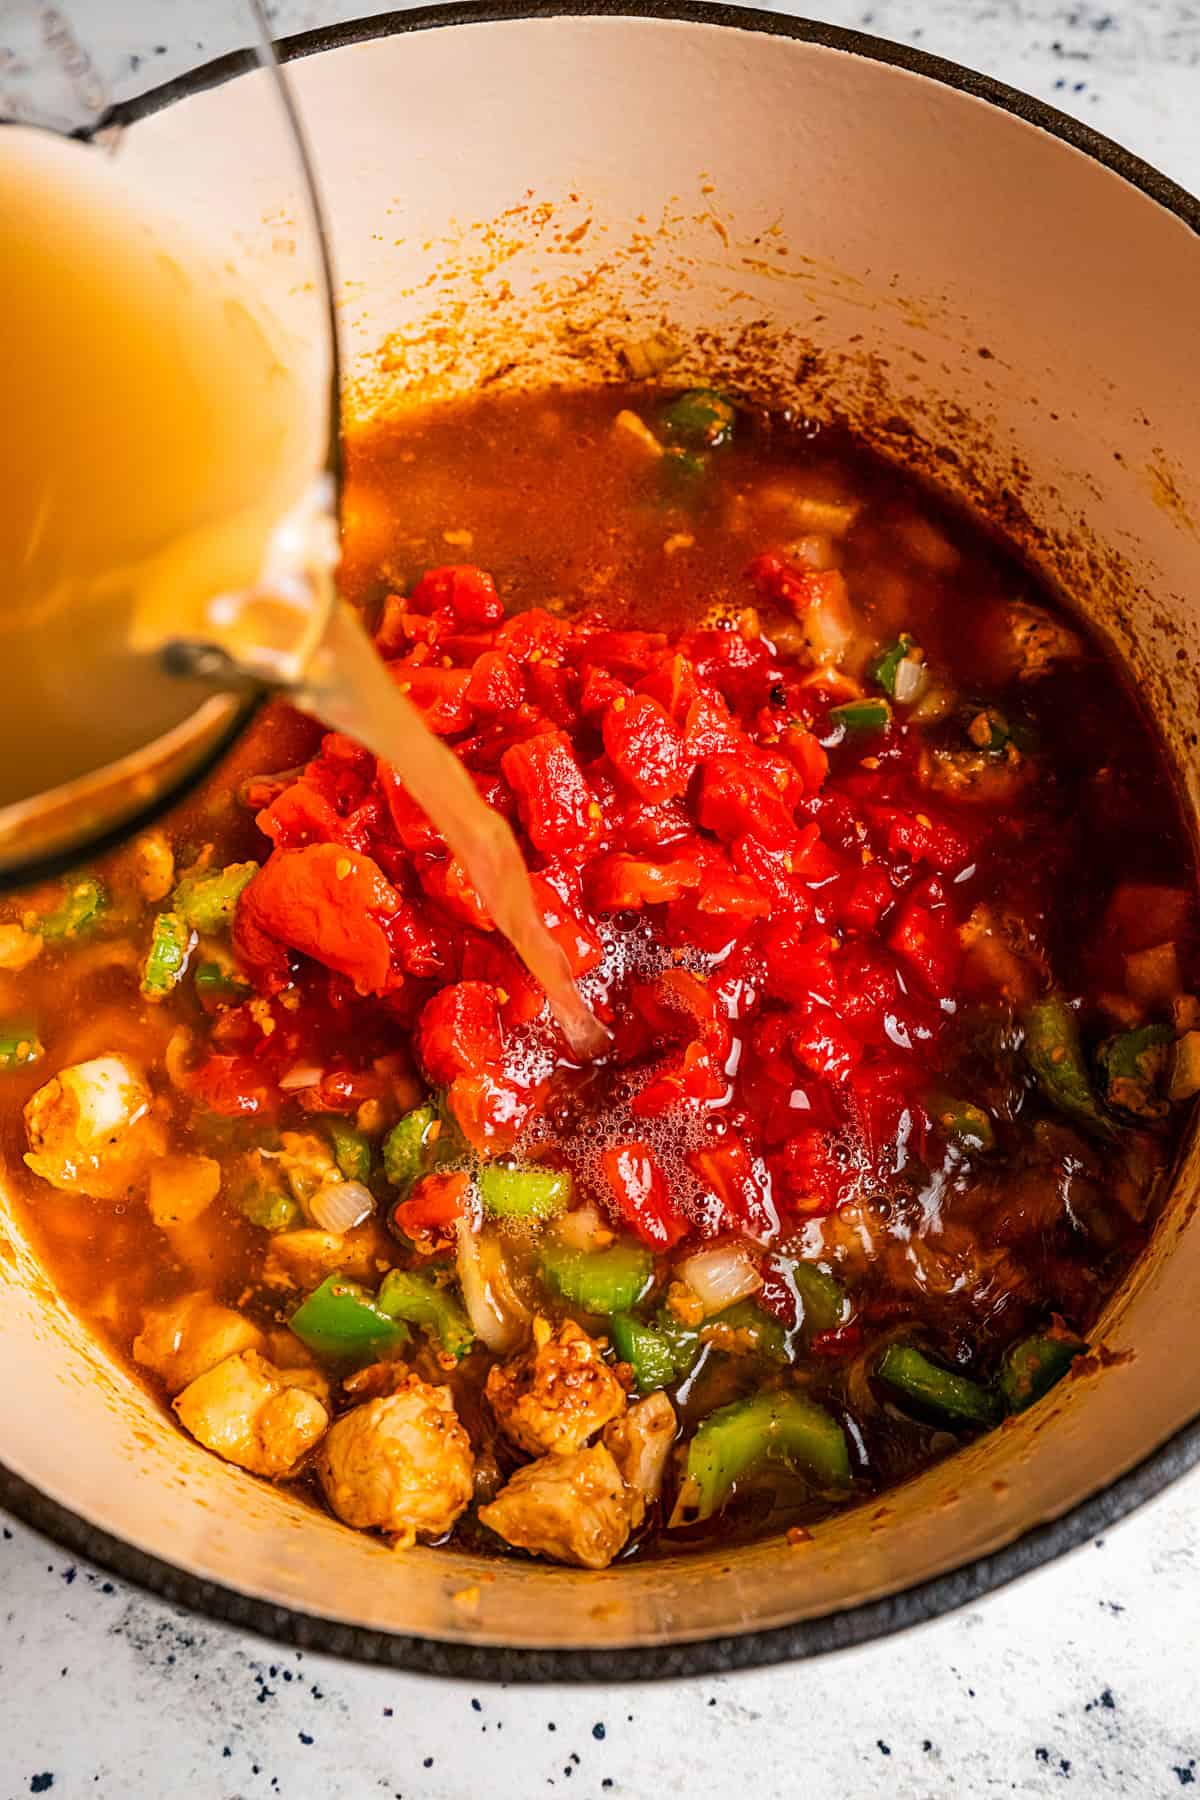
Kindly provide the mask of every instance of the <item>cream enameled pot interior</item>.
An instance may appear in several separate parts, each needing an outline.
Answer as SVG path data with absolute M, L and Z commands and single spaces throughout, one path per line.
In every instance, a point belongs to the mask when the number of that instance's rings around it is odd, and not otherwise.
M 950 486 L 988 505 L 1131 660 L 1170 745 L 1193 812 L 1200 798 L 1197 612 L 1200 422 L 1190 379 L 1199 359 L 1200 240 L 1170 211 L 1070 145 L 970 94 L 848 51 L 728 26 L 612 16 L 470 23 L 366 40 L 306 56 L 291 67 L 333 220 L 352 410 L 461 389 L 480 379 L 586 378 L 613 372 L 616 344 L 663 322 L 696 346 L 683 372 L 714 370 L 814 411 L 840 410 Z M 9 1218 L 0 1237 L 0 1456 L 7 1467 L 90 1523 L 180 1569 L 315 1616 L 464 1643 L 573 1647 L 661 1644 L 787 1624 L 911 1586 L 999 1547 L 1107 1485 L 1200 1411 L 1194 1344 L 1200 1239 L 1191 1223 L 1199 1171 L 1190 1154 L 1152 1248 L 1105 1320 L 1106 1366 L 1068 1381 L 1031 1413 L 867 1509 L 826 1523 L 802 1549 L 779 1544 L 586 1574 L 419 1549 L 400 1556 L 274 1492 L 193 1446 L 59 1305 Z M 173 104 L 129 127 L 121 152 L 179 199 L 199 132 L 212 148 L 192 201 L 287 311 L 299 299 L 278 287 L 277 250 L 298 204 L 289 179 L 238 133 L 244 114 L 229 83 Z

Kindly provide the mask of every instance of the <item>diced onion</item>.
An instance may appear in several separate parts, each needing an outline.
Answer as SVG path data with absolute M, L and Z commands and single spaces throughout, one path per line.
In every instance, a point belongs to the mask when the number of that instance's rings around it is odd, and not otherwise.
M 675 1272 L 693 1291 L 705 1309 L 706 1316 L 720 1312 L 737 1301 L 757 1291 L 762 1285 L 762 1279 L 745 1246 L 734 1244 L 696 1253 L 679 1265 Z
M 910 705 L 920 698 L 928 683 L 928 668 L 926 664 L 909 657 L 904 657 L 896 667 L 894 693 L 897 704 Z
M 296 1064 L 279 1079 L 278 1086 L 282 1091 L 290 1092 L 308 1089 L 317 1086 L 323 1078 L 324 1072 L 323 1067 L 311 1064 Z
M 595 1206 L 583 1205 L 566 1212 L 555 1223 L 554 1234 L 557 1239 L 569 1248 L 583 1252 L 596 1250 L 612 1243 L 615 1234 Z
M 322 1229 L 336 1235 L 344 1234 L 367 1220 L 375 1212 L 376 1201 L 369 1189 L 361 1182 L 337 1179 L 324 1181 L 308 1201 L 308 1210 L 314 1223 Z
M 471 1220 L 465 1219 L 458 1222 L 456 1266 L 464 1303 L 474 1331 L 489 1349 L 502 1354 L 511 1350 L 525 1336 L 531 1315 L 514 1290 L 505 1262 L 502 1247 L 494 1235 L 474 1231 Z

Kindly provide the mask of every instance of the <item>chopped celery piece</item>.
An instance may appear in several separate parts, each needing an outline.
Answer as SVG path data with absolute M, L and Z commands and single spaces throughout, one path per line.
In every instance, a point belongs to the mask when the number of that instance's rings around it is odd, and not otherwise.
M 825 1486 L 846 1486 L 852 1478 L 845 1432 L 829 1412 L 795 1392 L 764 1393 L 722 1407 L 701 1422 L 688 1449 L 682 1501 L 694 1521 L 706 1519 L 723 1506 L 737 1481 L 769 1462 L 783 1462 L 806 1473 Z
M 0 1028 L 0 1071 L 7 1071 L 28 1066 L 38 1061 L 44 1053 L 44 1048 L 36 1031 L 32 1026 L 21 1024 L 10 1024 Z
M 969 1378 L 941 1367 L 912 1345 L 891 1344 L 884 1350 L 875 1367 L 876 1376 L 904 1402 L 914 1402 L 922 1413 L 931 1414 L 952 1425 L 965 1424 L 987 1426 L 998 1422 L 1002 1410 L 996 1399 L 988 1390 Z
M 372 1159 L 371 1145 L 365 1136 L 345 1120 L 332 1114 L 326 1121 L 337 1167 L 345 1179 L 366 1183 L 370 1178 Z
M 690 445 L 716 449 L 732 440 L 736 426 L 737 414 L 734 404 L 714 390 L 701 388 L 685 391 L 670 401 L 662 412 L 662 425 L 672 436 Z
M 870 677 L 893 699 L 896 693 L 896 676 L 900 665 L 914 648 L 914 641 L 909 633 L 903 632 L 895 643 L 882 653 L 870 667 Z
M 891 720 L 891 708 L 886 700 L 873 698 L 844 703 L 831 709 L 829 716 L 831 722 L 842 727 L 847 734 L 853 735 L 885 732 L 888 728 Z
M 288 1323 L 293 1333 L 314 1353 L 331 1357 L 367 1359 L 395 1348 L 409 1338 L 407 1327 L 400 1321 L 381 1311 L 370 1292 L 337 1272 L 328 1277 L 312 1292 L 292 1315 Z
M 193 929 L 204 934 L 215 935 L 226 929 L 231 922 L 241 893 L 259 871 L 259 864 L 253 860 L 229 865 L 222 869 L 189 873 L 177 883 L 172 898 L 172 909 Z
M 421 1275 L 394 1269 L 385 1277 L 378 1294 L 376 1303 L 380 1311 L 391 1317 L 421 1326 L 435 1335 L 446 1353 L 459 1360 L 470 1351 L 475 1341 L 475 1333 L 463 1308 L 452 1294 Z
M 386 1178 L 396 1187 L 407 1188 L 427 1169 L 432 1159 L 432 1149 L 442 1127 L 435 1107 L 429 1102 L 404 1115 L 390 1131 L 383 1142 L 383 1159 Z
M 653 1274 L 653 1259 L 650 1252 L 632 1244 L 617 1244 L 608 1249 L 595 1252 L 580 1252 L 556 1245 L 543 1246 L 541 1262 L 542 1274 L 550 1288 L 568 1302 L 590 1313 L 605 1315 L 629 1311 L 641 1298 L 650 1284 Z
M 107 904 L 105 891 L 99 882 L 90 876 L 69 881 L 62 901 L 56 909 L 39 919 L 34 928 L 48 943 L 76 936 L 86 928 L 95 925 Z
M 1173 1028 L 1164 1024 L 1151 1024 L 1110 1037 L 1097 1049 L 1096 1058 L 1104 1099 L 1109 1106 L 1138 1118 L 1150 1120 L 1164 1118 L 1169 1110 L 1164 1088 L 1171 1046 L 1174 1040 Z
M 481 1169 L 478 1178 L 478 1187 L 484 1211 L 491 1216 L 545 1219 L 559 1214 L 569 1206 L 572 1190 L 572 1179 L 568 1171 L 536 1166 L 515 1167 L 492 1163 Z
M 700 1342 L 711 1342 L 717 1350 L 725 1347 L 727 1333 L 736 1333 L 750 1353 L 773 1361 L 788 1362 L 787 1338 L 783 1326 L 749 1298 L 735 1303 L 720 1313 L 709 1318 L 700 1329 Z
M 676 1379 L 677 1372 L 673 1348 L 661 1332 L 626 1313 L 618 1313 L 611 1318 L 609 1327 L 611 1339 L 618 1357 L 632 1366 L 638 1393 L 644 1395 L 668 1385 Z
M 995 1134 L 990 1116 L 985 1110 L 968 1101 L 958 1099 L 945 1093 L 935 1092 L 927 1097 L 927 1103 L 933 1123 L 950 1144 L 969 1150 L 989 1151 L 995 1148 Z
M 1074 1358 L 1086 1351 L 1086 1343 L 1062 1329 L 1052 1329 L 1045 1333 L 1032 1335 L 1012 1345 L 1003 1357 L 999 1377 L 999 1386 L 1010 1412 L 1016 1413 L 1026 1410 L 1052 1388 L 1068 1370 Z
M 192 929 L 176 912 L 159 913 L 155 918 L 149 950 L 143 968 L 141 991 L 146 998 L 159 999 L 171 992 L 186 972 L 189 955 L 194 941 Z
M 238 1208 L 246 1219 L 255 1226 L 271 1233 L 283 1232 L 295 1228 L 302 1220 L 301 1208 L 293 1196 L 281 1188 L 273 1188 L 262 1182 L 249 1181 L 237 1199 Z
M 1047 1100 L 1059 1110 L 1095 1134 L 1110 1138 L 1114 1135 L 1113 1126 L 1102 1116 L 1092 1088 L 1081 1048 L 1076 1015 L 1060 996 L 1053 996 L 1026 1007 L 1023 1017 L 1026 1057 Z

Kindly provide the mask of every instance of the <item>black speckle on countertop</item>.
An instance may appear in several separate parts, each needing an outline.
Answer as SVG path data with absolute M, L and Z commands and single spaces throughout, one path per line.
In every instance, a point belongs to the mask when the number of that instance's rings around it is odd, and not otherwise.
M 881 1739 L 876 1739 L 877 1747 L 880 1753 L 885 1756 L 889 1756 L 892 1754 L 891 1747 Z
M 434 1766 L 434 1758 L 431 1756 L 426 1756 L 423 1760 L 423 1766 L 426 1770 Z
M 592 1727 L 592 1737 L 597 1741 L 603 1741 L 606 1736 L 606 1726 L 601 1722 L 596 1722 Z
M 39 1794 L 46 1792 L 53 1787 L 55 1778 L 53 1773 L 46 1771 L 32 1776 L 29 1785 L 29 1792 Z
M 313 1736 L 301 1730 L 298 1734 L 299 1742 L 305 1746 L 311 1746 L 314 1742 Z
M 1173 1765 L 1173 1771 L 1180 1786 L 1195 1784 L 1195 1774 L 1196 1758 L 1191 1758 L 1186 1765 Z
M 1087 1702 L 1084 1709 L 1085 1713 L 1090 1713 L 1098 1709 L 1103 1710 L 1115 1710 L 1116 1704 L 1111 1687 L 1106 1686 L 1096 1698 Z

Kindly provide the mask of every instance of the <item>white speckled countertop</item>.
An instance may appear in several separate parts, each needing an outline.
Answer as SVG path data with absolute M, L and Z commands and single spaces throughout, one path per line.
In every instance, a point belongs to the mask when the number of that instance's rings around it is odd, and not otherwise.
M 1200 1782 L 1200 1470 L 1106 1536 L 979 1606 L 878 1645 L 768 1672 L 641 1688 L 479 1689 L 332 1663 L 201 1622 L 71 1561 L 15 1523 L 0 1530 L 0 1800 L 31 1794 L 153 1800 L 169 1795 L 416 1800 L 525 1800 L 553 1788 L 583 1800 L 726 1792 L 733 1781 L 765 1800 L 939 1800 L 987 1795 L 1172 1796 Z M 808 8 L 811 15 L 910 42 L 996 75 L 1074 113 L 1200 192 L 1200 7 L 1192 0 L 838 0 Z M 220 0 L 83 0 L 67 9 L 114 50 L 105 66 L 144 85 L 223 49 Z M 373 10 L 368 4 L 317 7 L 287 0 L 271 9 L 281 32 Z

